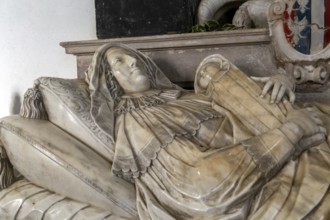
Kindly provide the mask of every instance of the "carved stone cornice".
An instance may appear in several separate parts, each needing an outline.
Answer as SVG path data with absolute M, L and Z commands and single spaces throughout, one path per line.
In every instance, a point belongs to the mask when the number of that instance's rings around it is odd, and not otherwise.
M 194 79 L 194 74 L 198 65 L 205 56 L 217 53 L 222 54 L 232 62 L 249 74 L 254 69 L 258 71 L 253 71 L 255 75 L 264 75 L 265 72 L 268 73 L 274 72 L 275 66 L 271 49 L 269 33 L 268 29 L 251 29 L 247 30 L 240 30 L 215 32 L 193 33 L 165 35 L 109 39 L 67 42 L 62 42 L 60 45 L 65 48 L 67 54 L 72 54 L 76 56 L 77 60 L 77 72 L 78 78 L 84 78 L 84 73 L 91 62 L 92 56 L 97 48 L 104 44 L 113 42 L 126 44 L 131 47 L 147 53 L 173 82 L 177 83 L 186 88 L 190 87 Z M 241 59 L 243 54 L 249 59 Z
M 251 29 L 249 30 L 244 30 L 226 31 L 218 32 L 196 33 L 165 35 L 149 36 L 139 37 L 121 38 L 98 40 L 63 42 L 59 44 L 65 48 L 67 54 L 82 55 L 93 54 L 98 47 L 107 43 L 118 42 L 126 44 L 134 48 L 144 51 L 191 48 L 199 48 L 221 46 L 238 45 L 242 44 L 246 45 L 261 44 L 270 44 L 269 30 L 265 29 Z

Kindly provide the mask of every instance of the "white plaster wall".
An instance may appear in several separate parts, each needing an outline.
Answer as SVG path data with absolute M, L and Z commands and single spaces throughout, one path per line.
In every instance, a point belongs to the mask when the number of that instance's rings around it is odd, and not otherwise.
M 94 0 L 58 0 L 54 1 L 46 0 L 0 0 L 0 118 L 7 115 L 19 113 L 20 103 L 27 88 L 33 86 L 33 81 L 40 76 L 52 76 L 68 78 L 72 78 L 76 77 L 76 64 L 74 56 L 65 54 L 64 48 L 59 46 L 59 42 L 81 40 L 96 39 L 95 9 Z

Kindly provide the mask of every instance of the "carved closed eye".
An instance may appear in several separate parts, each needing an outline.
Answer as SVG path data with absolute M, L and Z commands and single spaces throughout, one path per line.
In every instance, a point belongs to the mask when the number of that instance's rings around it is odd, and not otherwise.
M 122 59 L 118 57 L 119 58 L 114 58 L 112 62 L 112 65 L 115 65 L 122 62 Z

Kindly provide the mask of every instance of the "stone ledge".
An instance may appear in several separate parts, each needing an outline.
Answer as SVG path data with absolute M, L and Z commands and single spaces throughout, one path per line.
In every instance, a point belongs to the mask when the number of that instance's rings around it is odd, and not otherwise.
M 63 47 L 64 47 L 67 54 L 82 55 L 92 54 L 97 48 L 103 44 L 114 42 L 119 42 L 127 44 L 134 48 L 144 51 L 162 50 L 173 49 L 193 48 L 214 47 L 219 46 L 240 45 L 269 44 L 270 40 L 268 29 L 250 29 L 248 30 L 239 30 L 216 32 L 192 33 L 182 34 L 164 35 L 148 36 L 140 37 L 118 38 L 99 40 L 76 41 L 59 43 Z
M 123 43 L 141 51 L 152 58 L 155 62 L 173 82 L 177 83 L 183 87 L 188 88 L 192 86 L 196 69 L 202 59 L 211 54 L 220 53 L 248 74 L 259 75 L 265 75 L 273 73 L 276 71 L 275 63 L 273 57 L 268 29 L 250 29 L 248 30 L 239 30 L 215 32 L 194 33 L 150 36 L 122 38 L 118 38 L 99 40 L 76 41 L 70 42 L 62 42 L 60 45 L 65 48 L 66 53 L 75 55 L 77 60 L 77 78 L 84 78 L 84 73 L 91 61 L 93 54 L 97 48 L 106 43 L 117 42 Z

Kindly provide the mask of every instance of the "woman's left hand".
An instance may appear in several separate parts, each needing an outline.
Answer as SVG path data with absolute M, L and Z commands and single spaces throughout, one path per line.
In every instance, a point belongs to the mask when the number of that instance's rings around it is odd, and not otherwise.
M 295 95 L 294 91 L 295 87 L 295 83 L 293 78 L 286 74 L 279 74 L 268 77 L 255 77 L 251 76 L 251 78 L 255 81 L 265 83 L 261 95 L 261 97 L 263 97 L 272 89 L 270 102 L 273 103 L 278 103 L 284 99 L 282 98 L 286 95 L 288 96 L 290 103 L 294 103 L 295 99 Z

